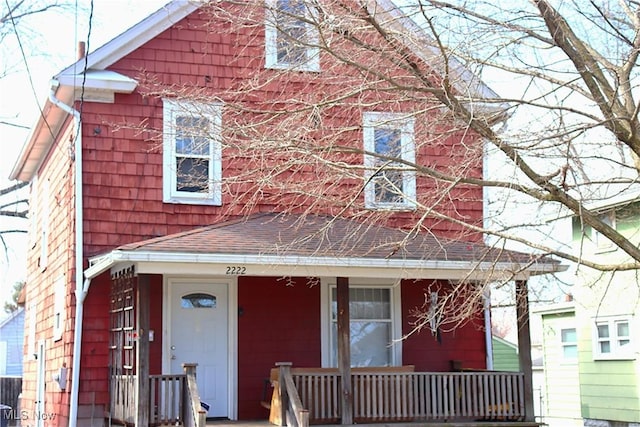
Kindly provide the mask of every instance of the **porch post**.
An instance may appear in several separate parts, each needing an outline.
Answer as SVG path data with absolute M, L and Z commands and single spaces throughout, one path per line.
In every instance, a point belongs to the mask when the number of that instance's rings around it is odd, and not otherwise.
M 149 325 L 149 279 L 148 275 L 142 274 L 138 276 L 138 288 L 135 308 L 136 312 L 136 331 L 137 335 L 136 348 L 136 377 L 137 381 L 136 388 L 136 405 L 135 426 L 144 427 L 149 426 L 150 409 L 149 404 Z
M 534 411 L 533 394 L 532 373 L 531 342 L 529 320 L 528 286 L 526 280 L 516 280 L 516 306 L 518 333 L 518 348 L 520 369 L 524 374 L 524 389 L 525 411 L 525 421 L 534 421 L 535 417 Z
M 342 417 L 341 422 L 344 426 L 353 424 L 353 401 L 352 388 L 350 342 L 350 324 L 349 301 L 349 282 L 348 278 L 342 277 L 337 277 L 337 345 L 338 367 L 341 377 L 341 399 Z

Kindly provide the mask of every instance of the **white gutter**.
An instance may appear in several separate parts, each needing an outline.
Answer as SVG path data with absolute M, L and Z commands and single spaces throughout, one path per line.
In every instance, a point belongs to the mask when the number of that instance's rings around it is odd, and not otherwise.
M 76 427 L 77 423 L 79 387 L 81 352 L 83 322 L 83 305 L 90 285 L 91 279 L 84 280 L 83 271 L 83 210 L 82 187 L 82 123 L 79 111 L 74 109 L 55 97 L 56 91 L 60 84 L 58 80 L 52 80 L 51 88 L 49 99 L 52 103 L 67 113 L 73 116 L 75 124 L 76 137 L 74 141 L 74 159 L 75 167 L 74 174 L 75 182 L 74 186 L 75 216 L 75 252 L 76 288 L 75 292 L 76 300 L 76 306 L 72 370 L 69 422 L 69 427 Z

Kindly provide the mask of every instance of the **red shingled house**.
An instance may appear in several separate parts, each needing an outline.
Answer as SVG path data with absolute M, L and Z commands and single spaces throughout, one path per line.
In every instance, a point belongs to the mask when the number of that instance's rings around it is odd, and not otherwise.
M 171 3 L 56 75 L 45 107 L 12 172 L 12 178 L 32 183 L 26 342 L 22 406 L 24 413 L 56 416 L 48 425 L 163 424 L 196 425 L 198 418 L 267 419 L 269 413 L 260 403 L 271 396 L 270 371 L 279 361 L 294 364 L 274 381 L 276 395 L 286 390 L 289 400 L 275 400 L 296 419 L 306 412 L 311 422 L 431 420 L 533 420 L 529 375 L 517 374 L 485 372 L 490 333 L 483 304 L 472 304 L 467 320 L 450 329 L 440 303 L 453 288 L 480 291 L 492 280 L 515 279 L 525 291 L 528 276 L 558 270 L 557 262 L 484 247 L 481 234 L 467 233 L 453 222 L 425 215 L 420 207 L 436 197 L 433 182 L 400 163 L 432 164 L 435 168 L 458 164 L 479 141 L 467 132 L 452 133 L 431 147 L 420 143 L 436 113 L 433 96 L 415 93 L 409 101 L 390 91 L 365 89 L 366 74 L 353 71 L 323 49 L 327 34 L 310 24 L 336 19 L 302 3 L 285 1 L 193 3 L 179 0 Z M 482 189 L 454 185 L 440 207 L 451 214 L 482 221 Z M 371 1 L 344 18 L 346 23 L 365 12 L 392 28 L 419 35 L 420 30 L 387 0 Z M 313 155 L 292 163 L 301 146 L 309 141 L 321 148 L 331 133 L 353 149 L 319 161 Z M 493 93 L 457 64 L 462 88 L 477 97 Z M 336 165 L 351 165 L 352 175 L 313 181 Z M 333 31 L 335 48 L 357 50 L 344 43 L 356 27 L 349 31 Z M 427 313 L 426 327 L 412 334 L 418 312 Z M 334 94 L 343 101 L 325 109 L 320 101 Z M 520 323 L 526 363 L 527 315 Z M 467 173 L 481 176 L 482 155 Z M 302 104 L 315 106 L 299 116 L 292 111 Z M 448 134 L 443 121 L 429 134 Z M 399 67 L 395 77 L 409 83 L 411 78 Z M 318 368 L 314 378 L 295 367 Z M 415 58 L 426 61 L 429 52 L 419 51 Z M 526 314 L 526 298 L 520 298 L 521 314 Z M 382 42 L 370 33 L 361 40 Z M 298 132 L 287 140 L 281 131 Z

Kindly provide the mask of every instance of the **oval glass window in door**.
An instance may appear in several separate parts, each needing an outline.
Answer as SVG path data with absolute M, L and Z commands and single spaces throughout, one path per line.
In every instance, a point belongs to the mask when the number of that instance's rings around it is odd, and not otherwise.
M 212 295 L 204 293 L 193 293 L 182 296 L 181 301 L 181 307 L 186 309 L 195 308 L 215 308 L 217 301 L 216 297 Z

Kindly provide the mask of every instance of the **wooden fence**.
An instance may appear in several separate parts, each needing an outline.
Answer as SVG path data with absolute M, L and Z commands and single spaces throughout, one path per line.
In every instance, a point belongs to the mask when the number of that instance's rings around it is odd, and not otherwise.
M 0 404 L 4 405 L 9 406 L 14 410 L 18 411 L 19 402 L 19 398 L 22 388 L 22 377 L 7 376 L 5 377 L 0 377 Z

